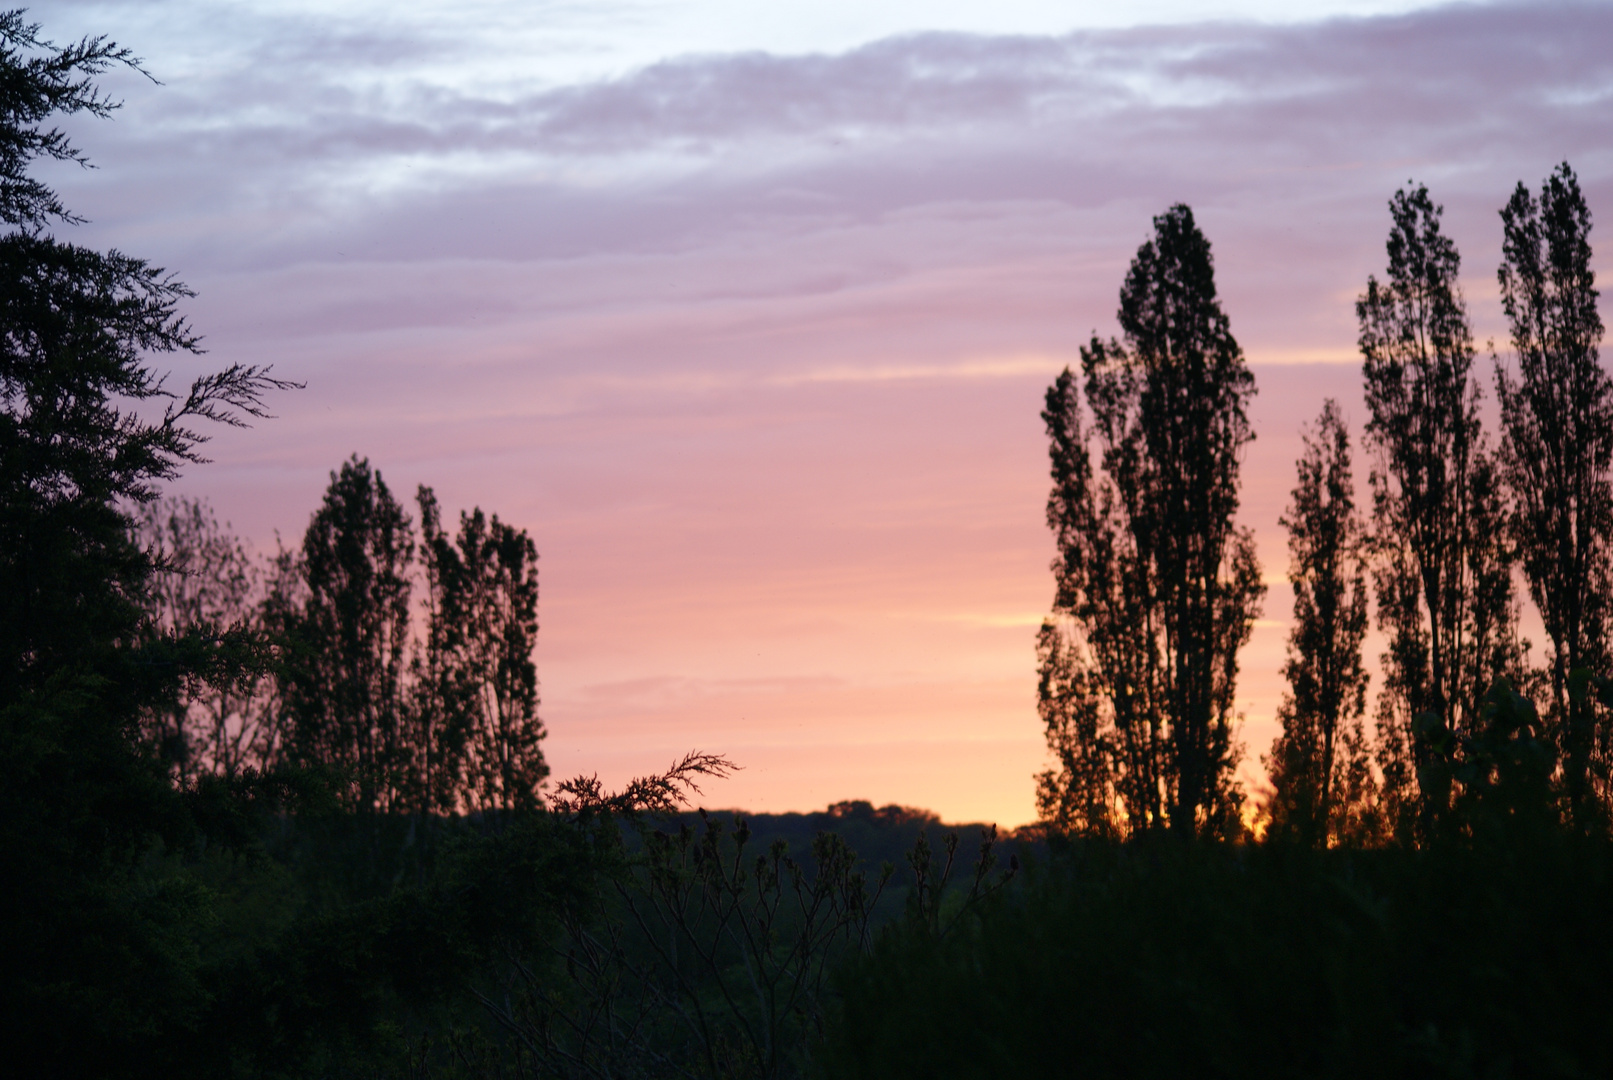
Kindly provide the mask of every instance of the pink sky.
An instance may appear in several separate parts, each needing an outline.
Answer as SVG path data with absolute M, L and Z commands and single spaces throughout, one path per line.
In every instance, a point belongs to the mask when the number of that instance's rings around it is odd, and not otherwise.
M 1353 298 L 1383 265 L 1388 196 L 1411 177 L 1429 184 L 1464 255 L 1465 287 L 1480 338 L 1504 333 L 1494 297 L 1500 207 L 1513 185 L 1571 160 L 1596 213 L 1613 214 L 1613 6 L 1451 6 L 1402 14 L 1277 25 L 1238 21 L 1038 34 L 910 33 L 822 50 L 687 48 L 594 74 L 506 55 L 485 71 L 471 39 L 441 25 L 224 9 L 215 26 L 197 8 L 152 4 L 64 5 L 76 21 L 61 27 L 41 8 L 47 36 L 106 29 L 144 55 L 163 87 L 115 77 L 127 105 L 115 122 L 73 126 L 99 170 L 52 175 L 92 223 L 73 238 L 126 250 L 175 269 L 200 294 L 188 308 L 210 351 L 207 363 L 267 362 L 309 388 L 274 401 L 278 419 L 213 442 L 214 464 L 186 473 L 177 490 L 206 497 L 261 549 L 299 538 L 332 470 L 353 451 L 368 456 L 400 495 L 429 482 L 450 512 L 478 505 L 530 530 L 541 552 L 543 708 L 554 770 L 620 780 L 694 748 L 729 754 L 745 771 L 706 792 L 708 804 L 782 812 L 853 797 L 930 807 L 949 819 L 1026 823 L 1044 753 L 1035 707 L 1034 631 L 1051 593 L 1041 392 L 1090 332 L 1113 333 L 1118 284 L 1154 213 L 1188 202 L 1214 246 L 1221 296 L 1259 384 L 1242 519 L 1256 530 L 1271 591 L 1240 682 L 1252 784 L 1272 735 L 1289 604 L 1282 513 L 1302 425 L 1334 394 L 1360 429 Z

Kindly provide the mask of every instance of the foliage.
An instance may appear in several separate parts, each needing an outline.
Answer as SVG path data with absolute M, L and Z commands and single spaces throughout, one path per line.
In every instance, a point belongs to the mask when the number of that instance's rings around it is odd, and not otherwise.
M 220 523 L 206 501 L 171 496 L 142 506 L 135 512 L 135 541 L 153 568 L 144 596 L 144 636 L 149 640 L 190 638 L 208 640 L 234 638 L 262 649 L 272 648 L 260 611 L 268 583 L 262 564 Z M 244 665 L 221 672 L 190 670 L 169 701 L 147 711 L 143 723 L 145 740 L 172 766 L 182 784 L 204 774 L 232 777 L 271 767 L 279 758 L 282 736 L 273 694 L 274 680 L 264 666 Z
M 1450 812 L 1440 818 L 1441 833 L 1438 839 L 1463 838 L 1526 844 L 1549 838 L 1561 823 L 1552 780 L 1558 763 L 1556 750 L 1545 736 L 1534 704 L 1516 691 L 1505 677 L 1498 678 L 1483 699 L 1477 720 L 1468 734 L 1453 732 L 1432 712 L 1418 715 L 1413 726 L 1416 736 L 1425 749 L 1419 782 L 1425 790 L 1436 792 L 1443 802 L 1453 802 Z
M 424 777 L 429 806 L 454 809 L 502 811 L 533 808 L 549 770 L 539 744 L 546 734 L 538 714 L 538 682 L 532 655 L 538 633 L 537 551 L 528 534 L 493 517 L 490 523 L 480 509 L 461 514 L 458 536 L 452 540 L 442 526 L 435 493 L 423 485 L 418 493 L 422 533 L 421 551 L 428 591 L 426 639 L 414 662 L 416 746 L 431 758 L 414 766 Z
M 294 655 L 289 668 L 288 703 L 291 751 L 298 761 L 341 768 L 351 778 L 348 798 L 355 809 L 389 811 L 415 807 L 417 794 L 409 789 L 408 739 L 404 682 L 410 618 L 410 567 L 414 545 L 410 520 L 379 474 L 356 455 L 333 474 L 321 508 L 313 515 L 303 542 L 300 562 L 308 593 L 292 625 Z
M 1368 679 L 1360 654 L 1367 626 L 1364 527 L 1355 509 L 1348 432 L 1337 403 L 1329 398 L 1313 432 L 1306 435 L 1291 503 L 1281 522 L 1289 532 L 1290 578 L 1294 594 L 1294 617 L 1283 674 L 1289 686 L 1277 713 L 1283 729 L 1265 760 L 1273 792 L 1266 808 L 1269 836 L 1290 838 L 1309 845 L 1362 844 L 1376 839 L 1376 781 L 1371 770 L 1369 747 L 1362 723 Z
M 1077 842 L 1020 889 L 1003 894 L 944 939 L 909 930 L 887 936 L 839 981 L 845 1003 L 818 1059 L 820 1075 L 840 1078 L 965 1077 L 1362 1077 L 1597 1076 L 1613 1070 L 1613 1033 L 1603 1019 L 1613 1000 L 1604 972 L 1613 950 L 1606 909 L 1613 900 L 1613 852 L 1604 844 L 1559 839 L 1537 845 L 1335 851 L 1205 844 Z
M 702 777 L 721 779 L 730 775 L 738 766 L 719 755 L 691 750 L 663 773 L 633 779 L 618 792 L 607 793 L 596 775 L 574 777 L 559 784 L 549 805 L 557 813 L 577 815 L 627 815 L 630 819 L 643 814 L 671 814 L 684 804 L 688 795 L 701 793 L 699 784 Z
M 730 834 L 720 820 L 708 819 L 702 834 L 684 824 L 675 834 L 644 828 L 642 858 L 630 877 L 613 882 L 612 915 L 591 926 L 578 916 L 568 917 L 562 941 L 565 975 L 517 963 L 519 993 L 502 999 L 483 995 L 483 1003 L 520 1044 L 555 1076 L 779 1077 L 801 1075 L 808 1039 L 821 1028 L 827 968 L 843 948 L 863 943 L 877 891 L 870 895 L 854 852 L 830 832 L 813 842 L 811 870 L 791 856 L 781 840 L 753 858 L 746 848 L 751 834 L 741 818 Z
M 206 504 L 176 497 L 141 509 L 134 537 L 154 572 L 143 596 L 145 637 L 154 640 L 176 634 L 253 646 L 267 660 L 255 667 L 190 672 L 146 718 L 147 740 L 162 751 L 179 779 L 270 770 L 292 762 L 346 776 L 349 804 L 358 809 L 423 813 L 499 813 L 537 809 L 548 768 L 542 752 L 535 663 L 538 591 L 536 549 L 528 534 L 478 510 L 462 514 L 457 538 L 446 534 L 434 493 L 422 487 L 420 557 L 426 594 L 420 635 L 411 616 L 415 539 L 408 517 L 369 463 L 354 456 L 336 473 L 299 549 L 258 560 L 218 522 Z
M 173 1057 L 170 1076 L 290 1076 L 376 1074 L 398 1056 L 408 1030 L 462 1021 L 475 1006 L 470 987 L 494 969 L 507 951 L 540 949 L 557 930 L 559 913 L 584 901 L 595 875 L 614 872 L 608 821 L 578 822 L 549 815 L 525 815 L 497 830 L 479 829 L 463 819 L 362 818 L 339 806 L 322 813 L 304 807 L 294 820 L 266 830 L 266 844 L 200 866 L 237 921 L 228 934 L 213 935 L 206 975 L 210 1001 Z M 399 872 L 393 878 L 373 865 L 377 836 L 395 856 Z M 346 878 L 348 867 L 380 871 Z
M 150 567 L 129 539 L 125 502 L 145 502 L 183 463 L 199 461 L 204 436 L 190 425 L 198 419 L 238 425 L 265 414 L 258 397 L 267 390 L 292 386 L 258 368 L 234 366 L 196 380 L 182 398 L 171 393 L 146 358 L 150 352 L 197 352 L 196 340 L 174 308 L 189 291 L 137 259 L 97 253 L 37 236 L 15 233 L 0 237 L 0 502 L 0 654 L 0 693 L 15 693 L 85 659 L 112 642 L 130 642 L 140 618 L 135 603 Z M 168 398 L 159 418 L 147 419 L 139 404 Z
M 65 208 L 54 189 L 27 174 L 36 158 L 87 165 L 87 161 L 59 127 L 43 127 L 53 116 L 83 113 L 99 118 L 108 117 L 120 104 L 105 97 L 95 86 L 94 77 L 119 64 L 144 73 L 134 53 L 101 37 L 87 38 L 60 48 L 38 36 L 40 27 L 25 21 L 23 8 L 0 13 L 0 124 L 0 223 L 27 231 L 38 230 L 53 220 L 76 224 L 82 220 Z
M 546 956 L 510 956 L 508 980 L 476 996 L 509 1038 L 505 1045 L 462 1029 L 450 1034 L 435 1057 L 423 1042 L 410 1075 L 607 1077 L 786 1077 L 807 1075 L 834 1000 L 829 978 L 836 967 L 870 949 L 894 870 L 888 862 L 872 887 L 854 849 L 837 833 L 820 829 L 797 858 L 781 836 L 757 851 L 758 837 L 747 820 L 736 815 L 730 823 L 706 812 L 674 822 L 642 816 L 670 790 L 687 790 L 691 767 L 719 775 L 730 766 L 706 755 L 691 755 L 660 776 L 641 779 L 612 795 L 585 778 L 560 785 L 578 822 L 602 815 L 622 823 L 627 857 L 621 872 L 597 878 L 601 889 L 592 902 L 563 915 L 564 930 Z M 913 876 L 906 898 L 907 924 L 943 936 L 1012 878 L 1018 858 L 1006 873 L 994 874 L 995 829 L 987 831 L 968 888 L 948 886 L 959 844 L 955 831 L 943 837 L 944 865 L 936 865 L 922 830 L 907 860 Z M 914 823 L 906 814 L 890 813 L 878 818 L 880 828 L 899 831 Z M 815 821 L 856 821 L 859 808 L 831 808 Z
M 1608 569 L 1609 539 L 1613 531 L 1613 381 L 1599 364 L 1598 348 L 1602 334 L 1589 241 L 1591 217 L 1572 169 L 1565 162 L 1544 181 L 1538 200 L 1520 182 L 1501 214 L 1504 230 L 1503 257 L 1498 276 L 1518 369 L 1517 379 L 1497 360 L 1495 378 L 1502 419 L 1501 465 L 1511 503 L 1511 531 L 1529 587 L 1550 642 L 1551 713 L 1563 755 L 1564 779 L 1576 824 L 1583 829 L 1605 823 L 1609 788 L 1610 735 L 1598 739 L 1592 706 L 1571 700 L 1569 674 L 1579 667 L 1607 668 L 1609 661 L 1609 619 L 1613 614 L 1613 578 Z
M 988 830 L 972 874 L 954 883 L 959 841 L 919 810 L 837 803 L 798 856 L 755 821 L 675 818 L 699 783 L 735 766 L 699 752 L 611 794 L 592 776 L 559 783 L 547 803 L 536 666 L 537 550 L 528 534 L 474 509 L 450 536 L 430 488 L 419 490 L 426 635 L 412 637 L 413 525 L 376 470 L 356 455 L 336 472 L 299 548 L 258 564 L 201 503 L 154 503 L 162 483 L 203 459 L 204 422 L 239 426 L 266 415 L 264 395 L 295 384 L 238 364 L 170 389 L 154 358 L 201 352 L 179 309 L 187 287 L 145 261 L 59 242 L 46 227 L 78 221 L 27 169 L 36 160 L 85 163 L 52 117 L 113 112 L 93 78 L 134 56 L 99 37 L 56 48 L 13 11 L 0 15 L 0 283 L 0 855 L 17 886 L 0 892 L 0 1035 L 58 1076 L 371 1076 L 402 1059 L 412 1074 L 753 1077 L 1089 1071 L 1097 1075 L 1601 1075 L 1613 1070 L 1613 1041 L 1604 1032 L 1613 852 L 1586 834 L 1588 789 L 1606 780 L 1593 703 L 1613 704 L 1605 663 L 1608 410 L 1583 199 L 1565 164 L 1534 201 L 1521 186 L 1508 207 L 1502 285 L 1522 379 L 1497 372 L 1507 440 L 1496 466 L 1480 432 L 1456 253 L 1424 188 L 1395 196 L 1388 285 L 1371 280 L 1357 309 L 1372 418 L 1375 578 L 1390 645 L 1384 772 L 1391 801 L 1421 791 L 1421 847 L 1334 851 L 1373 840 L 1362 729 L 1365 598 L 1343 423 L 1330 407 L 1309 445 L 1288 517 L 1297 605 L 1269 844 L 1214 843 L 1239 831 L 1233 703 L 1239 656 L 1263 592 L 1249 532 L 1234 525 L 1252 379 L 1216 296 L 1209 246 L 1183 205 L 1157 218 L 1121 289 L 1121 342 L 1093 340 L 1047 394 L 1058 595 L 1039 639 L 1041 713 L 1059 766 L 1038 787 L 1051 834 L 1083 833 L 1041 878 L 1010 889 Z M 1505 519 L 1553 638 L 1553 710 L 1544 723 L 1513 674 L 1520 666 Z M 872 846 L 911 840 L 909 888 L 872 887 L 849 834 Z
M 1468 316 L 1458 288 L 1459 257 L 1454 243 L 1439 230 L 1441 213 L 1424 186 L 1398 192 L 1391 200 L 1388 281 L 1371 278 L 1356 306 L 1369 420 L 1366 434 L 1377 459 L 1372 471 L 1374 571 L 1380 627 L 1389 635 L 1378 721 L 1385 796 L 1398 830 L 1429 829 L 1447 807 L 1417 781 L 1427 763 L 1425 747 L 1412 733 L 1413 717 L 1429 711 L 1457 733 L 1475 726 L 1480 702 L 1492 672 L 1517 671 L 1521 664 L 1511 577 L 1513 555 L 1504 525 L 1505 514 L 1496 466 L 1485 444 L 1478 411 L 1479 389 L 1470 375 L 1473 352 Z
M 1043 815 L 1063 827 L 1136 833 L 1166 826 L 1182 835 L 1236 831 L 1241 799 L 1230 775 L 1236 758 L 1233 709 L 1239 648 L 1247 641 L 1263 592 L 1250 531 L 1235 527 L 1240 453 L 1253 436 L 1245 411 L 1254 383 L 1216 295 L 1210 249 L 1187 207 L 1179 205 L 1154 219 L 1155 237 L 1138 250 L 1122 287 L 1119 318 L 1127 344 L 1095 338 L 1081 351 L 1086 394 L 1102 456 L 1103 479 L 1095 479 L 1073 377 L 1067 370 L 1049 391 L 1043 417 L 1052 442 L 1053 484 L 1047 519 L 1057 535 L 1055 614 L 1040 638 L 1042 712 L 1050 745 L 1062 767 L 1040 778 L 1038 800 Z
M 960 921 L 983 901 L 1006 886 L 1018 872 L 1020 865 L 1017 854 L 1011 856 L 1008 868 L 993 879 L 993 873 L 997 864 L 997 827 L 992 825 L 982 829 L 979 849 L 967 891 L 949 896 L 947 891 L 956 862 L 959 845 L 958 832 L 948 831 L 942 841 L 943 861 L 937 867 L 927 835 L 921 833 L 906 858 L 913 875 L 913 884 L 909 892 L 907 908 L 908 921 L 936 937 L 943 937 L 959 925 Z
M 37 1050 L 57 1075 L 124 1075 L 158 1068 L 165 1037 L 190 1025 L 207 1001 L 195 936 L 210 920 L 209 897 L 176 863 L 204 835 L 191 793 L 177 788 L 139 737 L 141 717 L 172 700 L 177 685 L 191 672 L 254 663 L 243 643 L 182 634 L 142 640 L 140 600 L 151 564 L 130 538 L 129 505 L 144 502 L 184 464 L 201 461 L 202 421 L 239 425 L 264 415 L 263 394 L 293 385 L 260 368 L 232 364 L 175 392 L 152 363 L 153 356 L 199 352 L 198 341 L 176 309 L 189 290 L 159 269 L 117 252 L 100 253 L 59 241 L 43 231 L 47 223 L 76 221 L 50 190 L 25 172 L 34 159 L 83 160 L 59 129 L 44 127 L 53 115 L 106 116 L 117 106 L 94 90 L 93 77 L 113 64 L 134 64 L 128 52 L 97 38 L 57 48 L 14 11 L 0 15 L 0 216 L 13 230 L 0 237 L 0 859 L 19 883 L 0 896 L 0 961 L 8 975 L 0 992 L 0 1031 L 10 1046 Z

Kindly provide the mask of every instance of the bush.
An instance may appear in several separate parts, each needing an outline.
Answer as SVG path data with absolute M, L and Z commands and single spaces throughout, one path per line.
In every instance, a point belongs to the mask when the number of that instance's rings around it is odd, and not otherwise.
M 1613 955 L 1613 853 L 1605 843 L 1559 841 L 1536 846 L 1339 852 L 1232 846 L 1074 846 L 942 940 L 911 925 L 889 933 L 869 956 L 841 973 L 843 1004 L 819 1057 L 822 1074 L 837 1077 L 1172 1077 L 1613 1076 L 1613 989 L 1605 975 Z

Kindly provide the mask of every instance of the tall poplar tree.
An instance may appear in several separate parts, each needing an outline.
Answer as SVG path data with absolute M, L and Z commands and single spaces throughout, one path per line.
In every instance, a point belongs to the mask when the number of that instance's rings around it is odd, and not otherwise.
M 1066 367 L 1046 393 L 1042 416 L 1049 438 L 1053 482 L 1045 515 L 1056 541 L 1054 602 L 1038 636 L 1038 706 L 1050 752 L 1059 765 L 1037 776 L 1037 805 L 1039 818 L 1062 831 L 1103 838 L 1162 824 L 1156 794 L 1160 784 L 1161 726 L 1137 721 L 1155 711 L 1145 696 L 1153 689 L 1148 659 L 1152 646 L 1141 620 L 1140 578 L 1124 573 L 1117 548 L 1122 542 L 1118 523 L 1101 500 L 1113 494 L 1095 486 L 1076 376 Z M 1155 818 L 1146 818 L 1146 811 L 1123 812 L 1125 806 L 1154 808 Z
M 426 640 L 416 667 L 422 752 L 429 755 L 429 787 L 444 804 L 469 811 L 532 809 L 539 804 L 538 789 L 550 772 L 540 746 L 546 733 L 538 713 L 538 679 L 532 656 L 538 632 L 537 549 L 528 534 L 476 509 L 460 516 L 458 535 L 452 539 L 442 525 L 436 496 L 423 485 L 418 494 L 422 526 L 422 557 L 428 584 Z
M 1371 277 L 1356 306 L 1368 409 L 1367 440 L 1377 459 L 1372 470 L 1374 574 L 1381 628 L 1389 635 L 1377 720 L 1385 796 L 1403 834 L 1419 818 L 1426 833 L 1451 800 L 1442 769 L 1429 769 L 1435 749 L 1415 731 L 1435 723 L 1461 737 L 1478 730 L 1481 697 L 1497 674 L 1516 672 L 1520 659 L 1511 576 L 1513 562 L 1498 471 L 1486 445 L 1479 414 L 1480 391 L 1471 373 L 1474 352 L 1468 316 L 1458 285 L 1460 259 L 1455 244 L 1439 230 L 1442 208 L 1432 203 L 1425 185 L 1397 192 L 1391 200 L 1388 280 Z
M 1044 417 L 1052 442 L 1054 488 L 1047 513 L 1058 540 L 1054 612 L 1041 641 L 1043 713 L 1060 770 L 1043 776 L 1039 794 L 1044 813 L 1076 806 L 1083 821 L 1112 804 L 1112 827 L 1134 832 L 1165 826 L 1181 836 L 1237 829 L 1241 796 L 1231 778 L 1236 756 L 1234 700 L 1239 650 L 1247 640 L 1264 592 L 1249 530 L 1235 527 L 1241 449 L 1253 438 L 1245 409 L 1255 385 L 1216 294 L 1210 248 L 1186 206 L 1178 205 L 1154 219 L 1155 237 L 1138 249 L 1121 290 L 1119 318 L 1125 341 L 1093 339 L 1081 352 L 1086 396 L 1101 453 L 1102 477 L 1094 476 L 1072 374 L 1066 372 L 1049 392 Z M 1093 787 L 1096 761 L 1106 762 L 1101 791 Z
M 1266 759 L 1273 794 L 1269 807 L 1269 834 L 1315 846 L 1363 841 L 1373 832 L 1374 780 L 1363 722 L 1368 677 L 1362 663 L 1362 645 L 1367 627 L 1365 527 L 1355 505 L 1349 434 L 1336 400 L 1328 399 L 1313 431 L 1306 435 L 1289 508 L 1281 521 L 1287 531 L 1295 615 L 1282 672 L 1289 685 L 1278 713 L 1283 729 Z
M 1598 749 L 1593 701 L 1573 702 L 1568 685 L 1570 672 L 1584 665 L 1604 674 L 1609 664 L 1608 620 L 1613 611 L 1613 574 L 1608 565 L 1613 518 L 1613 382 L 1598 361 L 1602 332 L 1589 239 L 1592 219 L 1572 169 L 1564 162 L 1544 182 L 1537 200 L 1521 182 L 1501 212 L 1504 232 L 1503 257 L 1498 276 L 1517 366 L 1517 378 L 1498 362 L 1495 374 L 1503 424 L 1501 460 L 1513 508 L 1511 523 L 1524 573 L 1550 642 L 1551 717 L 1563 761 L 1563 778 L 1573 818 L 1583 828 L 1607 809 L 1606 770 L 1599 771 L 1602 790 L 1594 791 L 1590 764 Z
M 416 492 L 421 524 L 420 560 L 424 581 L 424 635 L 411 662 L 411 723 L 416 806 L 423 811 L 458 812 L 466 784 L 466 758 L 479 700 L 478 689 L 465 660 L 471 631 L 466 611 L 468 588 L 463 564 L 449 534 L 442 528 L 440 507 L 432 489 L 422 484 Z
M 413 775 L 404 697 L 410 615 L 410 572 L 414 543 L 411 521 L 378 472 L 356 455 L 333 474 L 321 507 L 312 517 L 303 542 L 301 564 L 306 585 L 302 608 L 292 624 L 295 640 L 286 693 L 293 753 L 301 760 L 335 767 L 348 774 L 351 804 L 358 809 L 388 811 L 409 808 Z

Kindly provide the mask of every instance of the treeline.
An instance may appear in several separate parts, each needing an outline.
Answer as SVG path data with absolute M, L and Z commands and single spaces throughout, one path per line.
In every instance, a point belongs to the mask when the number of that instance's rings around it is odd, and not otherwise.
M 1358 506 L 1350 434 L 1337 402 L 1327 401 L 1306 439 L 1287 514 L 1294 606 L 1279 737 L 1264 760 L 1274 790 L 1259 812 L 1268 834 L 1318 846 L 1417 843 L 1471 833 L 1480 805 L 1507 817 L 1534 812 L 1583 832 L 1605 832 L 1613 802 L 1613 728 L 1596 701 L 1608 688 L 1613 516 L 1613 382 L 1598 362 L 1602 328 L 1591 262 L 1591 213 L 1566 162 L 1533 193 L 1520 183 L 1501 212 L 1504 254 L 1497 275 L 1511 334 L 1511 355 L 1492 362 L 1500 431 L 1485 431 L 1470 319 L 1458 285 L 1460 257 L 1425 186 L 1409 186 L 1392 197 L 1386 278 L 1370 277 L 1356 305 L 1367 421 L 1368 506 Z M 1254 436 L 1246 412 L 1255 385 L 1216 293 L 1210 248 L 1185 205 L 1155 218 L 1155 237 L 1139 249 L 1120 292 L 1121 339 L 1094 339 L 1081 351 L 1081 378 L 1067 368 L 1045 396 L 1054 485 L 1046 514 L 1057 539 L 1054 610 L 1039 634 L 1039 706 L 1056 766 L 1038 777 L 1039 813 L 1058 832 L 1122 839 L 1164 829 L 1182 836 L 1237 836 L 1244 827 L 1244 795 L 1232 779 L 1241 755 L 1234 704 L 1239 659 L 1265 594 L 1249 530 L 1236 526 L 1241 450 Z M 1370 728 L 1368 675 L 1363 659 L 1370 592 L 1386 645 Z M 1545 665 L 1535 666 L 1520 635 L 1521 580 L 1547 631 Z
M 478 509 L 460 515 L 457 531 L 447 530 L 433 489 L 421 485 L 416 495 L 420 532 L 377 470 L 355 455 L 332 474 L 322 504 L 312 517 L 300 546 L 260 561 L 223 527 L 205 502 L 173 498 L 147 503 L 134 521 L 133 540 L 153 569 L 144 597 L 144 634 L 150 641 L 236 636 L 267 660 L 258 671 L 217 681 L 196 674 L 174 685 L 172 696 L 146 712 L 144 738 L 183 784 L 203 774 L 229 778 L 291 766 L 320 769 L 342 778 L 343 801 L 351 809 L 387 813 L 478 813 L 535 809 L 549 769 L 543 758 L 537 672 L 532 657 L 538 631 L 537 551 L 529 535 Z

